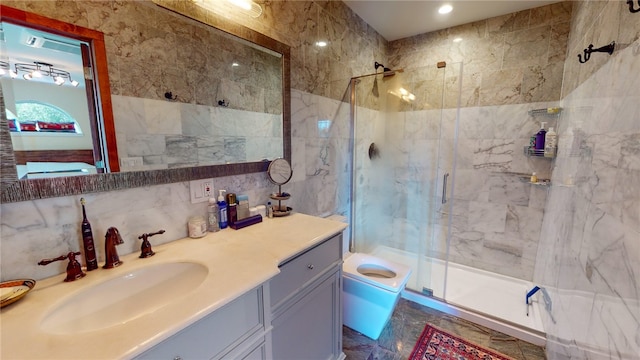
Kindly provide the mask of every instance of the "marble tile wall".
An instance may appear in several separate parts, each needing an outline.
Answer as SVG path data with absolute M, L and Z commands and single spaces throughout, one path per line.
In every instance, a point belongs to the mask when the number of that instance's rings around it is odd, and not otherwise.
M 577 3 L 572 21 L 569 54 L 565 70 L 562 106 L 565 110 L 559 122 L 559 153 L 553 170 L 552 185 L 546 206 L 533 280 L 547 288 L 553 302 L 552 313 L 543 313 L 544 328 L 548 335 L 547 354 L 548 359 L 637 359 L 640 351 L 640 125 L 638 121 L 640 109 L 637 85 L 640 80 L 640 57 L 640 15 L 630 13 L 624 1 L 590 1 Z M 574 56 L 591 43 L 598 47 L 614 40 L 618 45 L 613 55 L 593 54 L 589 62 L 581 65 Z
M 518 12 L 390 42 L 388 47 L 389 63 L 392 68 L 417 68 L 435 64 L 440 61 L 464 64 L 462 80 L 463 87 L 461 103 L 462 107 L 505 105 L 559 100 L 562 83 L 562 75 L 570 27 L 573 2 L 561 2 Z M 456 107 L 457 98 L 449 98 L 446 107 Z
M 233 162 L 257 161 L 282 157 L 283 132 L 282 125 L 282 115 L 248 111 L 222 107 L 192 104 L 114 95 L 112 99 L 119 157 L 140 157 L 143 161 L 143 166 L 123 166 L 121 171 L 133 171 L 222 164 Z
M 555 127 L 555 119 L 543 119 L 528 115 L 528 110 L 557 106 L 555 102 L 462 108 L 460 113 L 454 186 L 451 205 L 438 205 L 437 233 L 439 240 L 435 240 L 434 257 L 446 258 L 444 239 L 451 211 L 452 236 L 449 251 L 449 259 L 454 262 L 525 280 L 532 280 L 535 260 L 547 191 L 547 187 L 529 183 L 531 173 L 535 171 L 540 179 L 550 179 L 551 159 L 525 156 L 523 149 L 530 136 L 538 130 L 540 120 L 547 120 Z M 441 157 L 447 171 L 451 171 L 449 166 L 451 154 L 445 151 Z M 445 110 L 444 119 L 455 119 L 454 110 Z M 452 138 L 442 140 L 446 145 Z
M 88 218 L 91 224 L 100 266 L 104 263 L 104 237 L 107 229 L 112 226 L 118 228 L 125 242 L 118 247 L 118 253 L 122 255 L 140 251 L 140 242 L 137 238 L 140 234 L 165 229 L 166 233 L 153 237 L 152 244 L 160 244 L 187 237 L 187 224 L 189 217 L 206 214 L 206 203 L 190 204 L 189 182 L 171 184 L 129 189 L 119 191 L 70 196 L 6 204 L 0 206 L 0 228 L 2 239 L 0 255 L 1 272 L 0 277 L 2 281 L 19 278 L 32 278 L 37 280 L 65 272 L 66 262 L 58 262 L 45 266 L 37 266 L 38 260 L 54 257 L 82 249 L 82 239 L 80 229 L 82 218 L 80 198 L 85 198 Z M 214 189 L 230 189 L 239 194 L 248 194 L 251 205 L 264 204 L 268 201 L 268 194 L 274 191 L 274 186 L 267 178 L 265 172 L 240 176 L 215 178 Z

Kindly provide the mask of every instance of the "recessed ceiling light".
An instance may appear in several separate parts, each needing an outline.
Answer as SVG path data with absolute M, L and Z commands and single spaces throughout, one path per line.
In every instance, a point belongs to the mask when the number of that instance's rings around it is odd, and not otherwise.
M 463 40 L 462 38 L 458 37 L 454 39 L 453 38 L 453 42 L 462 42 Z
M 441 14 L 446 14 L 451 12 L 453 8 L 451 5 L 447 4 L 443 5 L 437 11 Z
M 319 47 L 323 47 L 327 46 L 327 42 L 325 41 L 318 41 L 314 44 L 317 44 L 315 45 Z

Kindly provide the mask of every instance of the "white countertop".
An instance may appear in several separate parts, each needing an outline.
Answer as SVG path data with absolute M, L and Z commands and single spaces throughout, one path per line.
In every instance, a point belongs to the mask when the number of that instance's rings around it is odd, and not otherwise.
M 5 359 L 109 359 L 130 358 L 136 356 L 245 293 L 266 282 L 278 273 L 278 265 L 343 230 L 347 224 L 316 217 L 295 213 L 283 218 L 264 219 L 261 223 L 238 230 L 225 229 L 198 239 L 185 238 L 152 248 L 157 255 L 144 259 L 138 258 L 139 252 L 120 257 L 124 263 L 119 267 L 107 270 L 100 268 L 90 272 L 82 279 L 67 283 L 63 282 L 65 274 L 38 281 L 34 289 L 21 300 L 2 309 L 0 313 L 0 358 Z M 66 299 L 94 284 L 124 275 L 129 272 L 149 265 L 181 261 L 196 262 L 207 266 L 209 271 L 204 281 L 193 291 L 176 299 L 154 312 L 119 325 L 99 330 L 71 335 L 60 335 L 45 333 L 39 327 L 48 311 Z

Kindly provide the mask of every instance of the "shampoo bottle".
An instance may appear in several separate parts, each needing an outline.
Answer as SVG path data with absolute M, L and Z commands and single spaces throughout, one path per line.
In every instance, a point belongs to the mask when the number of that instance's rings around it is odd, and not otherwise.
M 547 157 L 555 157 L 556 153 L 557 143 L 557 135 L 553 127 L 550 127 L 548 132 L 546 133 L 545 138 L 544 156 Z
M 219 228 L 224 230 L 227 226 L 227 204 L 224 198 L 224 197 L 223 193 L 227 191 L 225 190 L 219 190 L 218 203 L 217 201 L 218 209 L 218 216 Z
M 545 146 L 545 142 L 546 130 L 545 131 L 544 127 L 546 124 L 546 122 L 541 122 L 541 126 L 540 130 L 536 133 L 535 145 L 535 149 L 538 150 L 544 150 Z

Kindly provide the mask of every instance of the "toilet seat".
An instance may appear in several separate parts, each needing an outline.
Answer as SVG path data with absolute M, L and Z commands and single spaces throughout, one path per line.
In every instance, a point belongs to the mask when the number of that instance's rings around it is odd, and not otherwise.
M 353 253 L 344 260 L 343 267 L 343 275 L 352 279 L 364 282 L 391 292 L 398 292 L 403 289 L 407 282 L 412 269 L 407 266 L 369 255 L 360 253 Z M 368 276 L 361 272 L 367 273 L 367 270 L 374 270 L 379 272 L 383 272 L 391 271 L 397 275 L 393 277 L 381 277 L 376 275 Z M 359 266 L 361 271 L 358 271 Z

